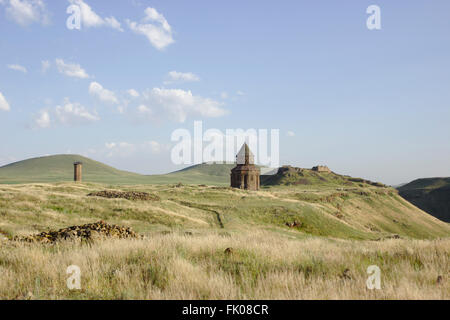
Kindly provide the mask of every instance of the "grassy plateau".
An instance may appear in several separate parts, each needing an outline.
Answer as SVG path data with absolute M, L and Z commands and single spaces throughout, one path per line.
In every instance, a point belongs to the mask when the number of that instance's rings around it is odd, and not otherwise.
M 262 177 L 263 189 L 256 192 L 228 188 L 231 165 L 218 164 L 194 166 L 171 174 L 156 176 L 146 176 L 118 170 L 98 162 L 75 155 L 62 155 L 25 160 L 0 168 L 0 299 L 449 299 L 450 225 L 422 211 L 399 196 L 396 190 L 382 184 L 332 173 L 319 173 L 305 169 L 284 167 L 275 175 Z M 11 240 L 16 237 L 100 221 L 128 227 L 142 235 L 142 239 L 108 239 L 85 242 L 27 243 Z M 109 199 L 88 194 L 106 190 L 110 192 L 146 192 L 152 195 L 148 200 Z M 367 267 L 377 265 L 381 271 L 381 290 L 369 290 L 366 285 Z M 66 285 L 69 275 L 65 272 L 70 265 L 79 266 L 81 273 L 81 290 L 70 290 Z M 83 161 L 83 183 L 71 183 L 74 161 Z
M 7 299 L 449 299 L 449 285 L 450 227 L 403 200 L 394 189 L 353 182 L 344 186 L 327 182 L 322 185 L 269 186 L 258 192 L 243 191 L 226 187 L 172 184 L 160 185 L 126 185 L 87 183 L 44 183 L 0 185 L 0 232 L 5 239 L 0 242 L 0 298 Z M 138 240 L 105 240 L 90 244 L 66 242 L 54 244 L 29 244 L 6 240 L 13 237 L 98 221 L 99 220 L 130 227 L 146 237 Z M 159 200 L 149 201 L 87 197 L 88 193 L 102 190 L 129 191 L 144 191 L 158 196 Z M 366 288 L 367 268 L 376 264 L 381 270 L 382 290 L 372 290 Z M 81 268 L 81 290 L 68 290 L 66 268 L 75 264 Z
M 73 181 L 73 162 L 83 162 L 83 181 L 114 184 L 164 184 L 181 182 L 195 184 L 228 185 L 232 165 L 220 164 L 204 164 L 193 166 L 183 170 L 167 174 L 157 175 L 144 175 L 126 171 L 119 170 L 97 161 L 78 155 L 57 155 L 35 158 L 21 161 L 0 167 L 0 184 L 42 183 L 59 182 L 65 181 L 68 182 Z

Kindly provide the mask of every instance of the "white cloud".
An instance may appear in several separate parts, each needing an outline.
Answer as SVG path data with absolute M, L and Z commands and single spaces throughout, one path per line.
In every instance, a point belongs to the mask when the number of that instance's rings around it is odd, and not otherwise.
M 11 64 L 7 66 L 9 69 L 25 73 L 27 73 L 27 69 L 23 66 L 16 64 Z
M 105 143 L 105 147 L 108 149 L 121 148 L 130 148 L 134 147 L 134 145 L 130 143 L 126 142 L 113 142 L 109 143 Z
M 95 111 L 93 112 L 88 111 L 85 107 L 78 103 L 73 103 L 67 98 L 65 98 L 62 104 L 57 106 L 53 109 L 44 109 L 40 110 L 38 114 L 34 120 L 35 125 L 40 128 L 49 128 L 53 124 L 72 125 L 76 125 L 85 124 L 93 122 L 100 120 L 100 119 Z
M 165 18 L 162 14 L 158 13 L 156 9 L 149 7 L 145 10 L 146 17 L 143 19 L 144 23 L 138 23 L 127 19 L 126 21 L 130 29 L 137 34 L 145 35 L 152 45 L 159 50 L 163 49 L 174 42 L 172 35 L 172 31 L 171 27 Z M 157 24 L 147 23 L 147 22 L 154 22 Z
M 97 97 L 100 101 L 112 104 L 118 104 L 119 102 L 114 92 L 111 91 L 104 88 L 103 87 L 102 85 L 97 82 L 91 82 L 90 86 L 89 87 L 89 93 L 93 96 Z
M 71 77 L 80 78 L 82 79 L 89 78 L 89 76 L 83 68 L 78 64 L 74 64 L 66 63 L 61 59 L 56 59 L 56 65 L 58 69 L 59 72 L 67 76 Z
M 160 154 L 163 149 L 165 150 L 166 148 L 158 142 L 151 140 L 153 141 L 148 141 L 140 143 L 118 142 L 109 142 L 105 143 L 105 149 L 101 152 L 106 154 L 107 157 L 112 157 L 116 156 L 123 157 L 128 157 L 133 155 L 134 153 L 139 152 L 140 155 L 144 154 L 147 152 L 154 154 Z
M 222 92 L 220 95 L 221 99 L 225 99 L 224 100 L 228 98 L 228 93 L 226 92 Z
M 49 16 L 43 0 L 9 0 L 9 4 L 6 10 L 7 15 L 18 24 L 22 26 L 26 26 L 34 23 L 49 24 Z M 6 1 L 2 1 L 2 5 L 3 3 Z
M 135 152 L 137 148 L 134 144 L 126 142 L 111 142 L 109 143 L 105 143 L 106 150 L 100 151 L 103 153 L 107 152 L 106 153 L 106 157 L 110 158 L 111 157 L 126 157 L 130 156 Z
M 117 110 L 120 114 L 124 114 L 126 111 L 127 110 L 126 106 L 119 106 L 118 105 Z
M 88 27 L 86 28 L 93 27 L 98 27 L 103 25 L 104 23 L 103 19 L 93 11 L 91 7 L 83 1 L 81 0 L 70 0 L 69 2 L 72 4 L 79 6 L 81 13 L 81 18 L 83 26 Z
M 168 73 L 167 78 L 167 79 L 169 79 L 164 82 L 166 84 L 170 84 L 176 82 L 191 82 L 200 81 L 200 78 L 196 75 L 190 72 L 186 73 L 179 72 L 175 71 L 172 71 Z
M 81 11 L 81 21 L 83 26 L 87 28 L 94 27 L 99 27 L 106 26 L 122 32 L 124 31 L 119 21 L 113 16 L 105 18 L 100 17 L 96 12 L 94 12 L 90 6 L 82 0 L 69 0 L 70 3 L 79 6 Z
M 288 131 L 287 134 L 288 137 L 294 137 L 295 135 L 296 134 L 292 131 Z
M 149 147 L 152 152 L 152 153 L 156 154 L 160 153 L 161 149 L 161 145 L 158 142 L 154 141 L 150 141 L 144 144 L 147 146 L 149 146 Z
M 239 90 L 238 90 L 236 94 L 239 96 L 244 96 L 245 94 L 245 93 Z
M 10 106 L 6 99 L 0 91 L 0 110 L 4 111 L 8 111 L 10 110 Z
M 186 91 L 179 89 L 169 89 L 153 88 L 152 90 L 148 90 L 143 94 L 147 105 L 142 105 L 138 108 L 138 112 L 143 113 L 153 112 L 153 110 L 163 111 L 169 115 L 169 118 L 181 123 L 185 121 L 188 116 L 219 117 L 228 113 L 228 111 L 221 108 L 222 104 L 214 100 L 208 98 L 204 98 L 200 96 L 194 96 L 191 91 Z
M 134 89 L 131 89 L 127 90 L 127 93 L 132 97 L 136 98 L 140 96 L 140 94 Z
M 121 23 L 113 17 L 109 17 L 104 19 L 106 25 L 121 32 L 123 32 L 124 31 L 122 27 L 121 28 Z
M 140 114 L 144 114 L 151 115 L 153 114 L 153 111 L 148 107 L 144 105 L 139 105 L 137 109 Z
M 42 60 L 44 61 L 41 61 L 41 67 L 42 73 L 44 73 L 49 69 L 51 65 L 50 61 L 46 60 Z
M 83 106 L 78 103 L 73 103 L 67 98 L 65 98 L 62 106 L 57 106 L 55 109 L 55 113 L 60 123 L 65 124 L 73 125 L 74 124 L 79 124 L 98 121 L 100 119 L 96 113 L 91 113 Z
M 108 149 L 111 149 L 115 147 L 116 145 L 116 143 L 105 143 L 105 147 Z
M 49 112 L 46 110 L 41 110 L 40 109 L 39 114 L 35 119 L 35 124 L 40 128 L 46 128 L 50 127 L 51 121 Z

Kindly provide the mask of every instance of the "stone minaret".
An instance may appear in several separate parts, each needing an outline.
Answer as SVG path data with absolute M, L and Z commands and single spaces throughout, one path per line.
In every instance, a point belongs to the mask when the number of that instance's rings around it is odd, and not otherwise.
M 77 182 L 81 182 L 82 180 L 82 162 L 75 162 L 74 165 L 74 181 Z
M 250 150 L 246 142 L 241 149 L 236 157 L 237 162 L 237 166 L 231 170 L 231 187 L 249 190 L 259 190 L 260 186 L 260 169 L 254 165 L 254 156 Z

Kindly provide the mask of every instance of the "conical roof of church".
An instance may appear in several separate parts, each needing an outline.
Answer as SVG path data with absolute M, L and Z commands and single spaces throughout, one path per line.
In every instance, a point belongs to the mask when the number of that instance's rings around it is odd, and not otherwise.
M 253 165 L 254 163 L 254 156 L 249 147 L 247 143 L 244 143 L 244 144 L 238 153 L 236 157 L 237 164 L 240 165 Z

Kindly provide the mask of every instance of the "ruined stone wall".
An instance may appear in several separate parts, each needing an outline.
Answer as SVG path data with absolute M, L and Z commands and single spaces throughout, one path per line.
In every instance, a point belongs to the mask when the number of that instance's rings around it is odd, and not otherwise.
M 331 170 L 326 166 L 322 166 L 318 165 L 320 166 L 316 166 L 312 168 L 313 171 L 320 172 L 331 172 Z

